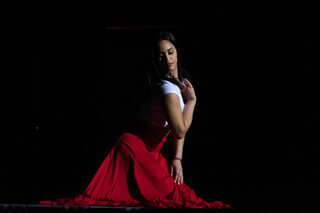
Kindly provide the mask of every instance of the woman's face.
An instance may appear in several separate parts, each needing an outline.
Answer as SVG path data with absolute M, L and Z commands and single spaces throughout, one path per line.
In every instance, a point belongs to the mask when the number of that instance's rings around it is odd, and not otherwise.
M 170 41 L 166 40 L 162 40 L 158 43 L 159 51 L 157 54 L 155 59 L 160 67 L 160 68 L 165 70 L 166 71 L 173 71 L 177 69 L 177 61 L 178 61 L 176 48 L 175 47 Z

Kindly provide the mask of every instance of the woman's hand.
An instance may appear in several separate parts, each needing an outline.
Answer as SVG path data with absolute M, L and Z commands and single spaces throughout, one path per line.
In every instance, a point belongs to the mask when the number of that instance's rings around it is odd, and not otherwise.
M 172 160 L 172 161 L 170 165 L 171 175 L 172 176 L 173 176 L 175 180 L 175 181 L 179 186 L 183 181 L 183 173 L 182 164 L 180 160 L 176 159 Z
M 191 83 L 186 79 L 183 80 L 185 81 L 180 84 L 180 90 L 182 95 L 186 102 L 191 101 L 196 101 L 196 97 L 194 89 Z

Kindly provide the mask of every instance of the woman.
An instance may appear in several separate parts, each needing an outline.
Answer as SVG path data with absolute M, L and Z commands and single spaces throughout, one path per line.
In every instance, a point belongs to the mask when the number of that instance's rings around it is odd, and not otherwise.
M 193 87 L 188 78 L 187 72 L 181 67 L 175 38 L 169 33 L 163 32 L 156 35 L 152 52 L 153 60 L 153 69 L 148 74 L 149 92 L 140 109 L 138 122 L 133 130 L 122 134 L 100 167 L 89 185 L 84 192 L 74 198 L 64 198 L 53 201 L 41 201 L 41 204 L 86 205 L 138 206 L 155 207 L 179 207 L 202 208 L 232 208 L 218 201 L 207 202 L 196 195 L 194 191 L 184 183 L 182 161 L 185 136 L 190 127 L 197 98 Z M 173 137 L 174 149 L 174 156 L 169 165 L 160 151 L 170 132 Z

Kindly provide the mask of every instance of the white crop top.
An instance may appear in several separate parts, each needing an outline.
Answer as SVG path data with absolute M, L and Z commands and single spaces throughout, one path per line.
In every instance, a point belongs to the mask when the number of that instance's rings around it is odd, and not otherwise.
M 151 125 L 156 126 L 166 127 L 168 124 L 167 120 L 166 113 L 161 103 L 160 98 L 164 95 L 171 93 L 176 93 L 174 94 L 178 95 L 181 108 L 183 110 L 185 105 L 179 88 L 178 86 L 170 82 L 171 81 L 164 80 L 162 85 L 161 85 L 159 93 L 155 93 L 151 98 L 143 103 L 140 109 L 139 114 L 139 118 Z

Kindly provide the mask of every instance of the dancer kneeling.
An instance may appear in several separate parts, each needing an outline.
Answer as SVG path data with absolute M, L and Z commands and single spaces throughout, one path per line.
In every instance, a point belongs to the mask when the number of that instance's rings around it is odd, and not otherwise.
M 196 195 L 194 191 L 184 183 L 182 161 L 185 136 L 192 122 L 193 114 L 197 98 L 193 87 L 189 80 L 189 76 L 186 70 L 182 68 L 178 55 L 176 41 L 172 34 L 164 32 L 157 34 L 152 50 L 153 62 L 153 69 L 148 73 L 149 92 L 140 109 L 138 123 L 133 130 L 122 134 L 105 159 L 84 192 L 73 198 L 61 198 L 54 201 L 41 201 L 40 204 L 63 205 L 99 205 L 122 206 L 168 207 L 173 208 L 187 207 L 192 208 L 212 208 L 223 209 L 232 207 L 219 201 L 208 202 Z M 167 161 L 160 152 L 170 131 L 173 135 L 174 157 L 168 166 Z

